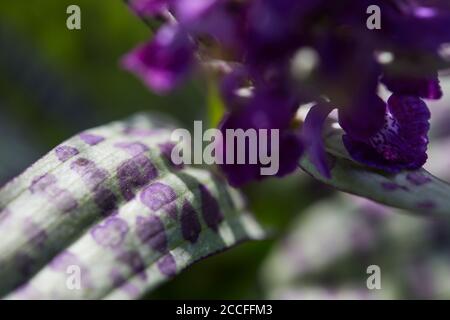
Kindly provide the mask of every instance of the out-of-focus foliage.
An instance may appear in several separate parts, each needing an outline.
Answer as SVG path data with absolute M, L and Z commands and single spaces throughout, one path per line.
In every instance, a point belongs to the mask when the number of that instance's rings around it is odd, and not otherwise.
M 324 201 L 310 208 L 303 216 L 293 223 L 292 229 L 268 259 L 262 270 L 261 278 L 265 285 L 268 297 L 279 299 L 448 299 L 450 295 L 450 258 L 448 254 L 448 226 L 439 221 L 408 215 L 402 212 L 361 199 L 345 196 Z M 380 268 L 380 289 L 369 290 L 366 282 L 374 271 L 366 268 L 373 265 Z

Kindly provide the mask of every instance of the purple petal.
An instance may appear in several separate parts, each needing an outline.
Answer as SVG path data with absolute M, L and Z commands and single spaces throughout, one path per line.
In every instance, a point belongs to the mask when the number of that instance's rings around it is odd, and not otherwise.
M 322 133 L 323 125 L 328 115 L 334 108 L 328 104 L 317 104 L 310 109 L 304 123 L 302 130 L 303 139 L 309 155 L 313 164 L 315 165 L 317 169 L 324 177 L 329 178 L 331 177 L 330 170 L 327 164 L 327 160 L 323 140 Z
M 417 96 L 426 99 L 430 99 L 437 100 L 441 98 L 443 94 L 439 82 L 438 76 L 424 76 L 420 77 L 408 76 L 402 76 L 384 75 L 381 81 L 386 85 L 387 89 L 396 94 Z
M 220 41 L 222 45 L 234 46 L 238 41 L 239 36 L 238 31 L 239 26 L 237 16 L 233 14 L 232 10 L 228 10 L 229 5 L 228 1 L 218 0 L 177 0 L 173 2 L 173 11 L 176 18 L 182 28 L 192 35 L 198 36 L 202 36 L 206 35 Z
M 143 80 L 145 84 L 151 88 L 156 92 L 162 94 L 174 89 L 186 76 L 191 68 L 193 61 L 193 44 L 187 35 L 175 27 L 171 26 L 167 26 L 160 29 L 152 41 L 139 47 L 124 57 L 122 64 L 124 68 L 134 73 Z
M 349 133 L 343 137 L 343 141 L 350 155 L 356 160 L 369 166 L 391 172 L 397 172 L 403 169 L 415 169 L 419 168 L 426 162 L 427 156 L 426 152 L 428 143 L 427 135 L 429 128 L 429 123 L 430 113 L 425 103 L 417 97 L 396 95 L 392 95 L 388 101 L 388 111 L 386 115 L 385 125 L 379 132 L 369 139 L 365 141 L 354 139 Z
M 380 130 L 383 124 L 385 112 L 386 112 L 386 105 L 382 99 L 376 95 L 366 97 L 365 101 L 358 101 L 355 105 L 339 109 L 339 122 L 343 129 L 350 135 L 362 139 L 368 138 Z
M 330 99 L 331 103 L 339 108 L 339 123 L 346 132 L 354 137 L 365 139 L 373 135 L 382 127 L 386 108 L 384 101 L 377 94 L 378 82 L 381 70 L 373 56 L 373 49 L 367 43 L 341 37 L 331 34 L 320 37 L 316 40 L 317 49 L 320 56 L 319 76 L 311 90 L 318 90 L 314 87 L 320 88 L 317 94 L 326 96 Z
M 88 133 L 81 133 L 79 136 L 81 140 L 82 140 L 87 144 L 92 146 L 96 145 L 105 140 L 105 138 L 104 137 Z
M 390 36 L 394 44 L 403 50 L 426 51 L 432 52 L 439 48 L 442 44 L 450 42 L 450 30 L 448 27 L 450 24 L 450 3 L 445 0 L 440 0 L 426 1 L 422 0 L 420 1 L 404 1 L 398 5 L 400 12 L 394 11 L 389 15 L 385 15 L 387 28 L 385 28 L 390 32 Z
M 296 100 L 270 91 L 256 93 L 246 106 L 227 115 L 221 124 L 220 129 L 226 138 L 226 129 L 244 129 L 242 130 L 254 129 L 258 132 L 259 129 L 267 129 L 268 136 L 267 143 L 268 155 L 273 152 L 270 147 L 271 143 L 271 129 L 279 129 L 279 148 L 278 152 L 279 164 L 278 172 L 274 175 L 281 177 L 295 170 L 298 166 L 298 161 L 303 151 L 301 139 L 299 135 L 290 130 L 290 124 L 297 106 Z M 249 153 L 250 145 L 246 142 L 245 164 L 237 164 L 237 150 L 236 145 L 234 151 L 234 163 L 222 164 L 221 167 L 232 186 L 240 186 L 251 181 L 260 180 L 267 176 L 261 175 L 261 168 L 264 167 L 258 160 L 256 164 L 249 164 L 250 157 Z M 227 143 L 224 141 L 224 160 L 226 160 Z

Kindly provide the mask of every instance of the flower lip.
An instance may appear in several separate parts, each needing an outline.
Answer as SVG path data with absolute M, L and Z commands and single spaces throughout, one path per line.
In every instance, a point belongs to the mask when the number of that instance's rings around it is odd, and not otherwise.
M 366 141 L 362 140 L 354 139 L 351 135 L 347 134 L 343 136 L 343 142 L 351 156 L 356 160 L 371 167 L 377 168 L 390 172 L 397 172 L 404 169 L 416 169 L 421 167 L 425 162 L 427 158 L 426 152 L 428 143 L 427 135 L 429 128 L 430 113 L 425 103 L 420 99 L 414 96 L 392 95 L 388 101 L 388 110 L 386 113 L 385 124 L 379 132 Z

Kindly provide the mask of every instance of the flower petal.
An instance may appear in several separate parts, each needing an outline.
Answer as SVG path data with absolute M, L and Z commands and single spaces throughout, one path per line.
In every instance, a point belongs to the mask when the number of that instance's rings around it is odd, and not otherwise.
M 393 10 L 390 15 L 384 15 L 386 22 L 386 30 L 390 33 L 391 39 L 394 45 L 403 50 L 408 50 L 421 51 L 426 50 L 432 52 L 439 48 L 441 45 L 450 41 L 450 30 L 448 27 L 450 24 L 450 3 L 445 0 L 439 0 L 427 1 L 423 0 L 417 1 L 404 1 L 396 0 L 400 12 Z
M 397 172 L 403 169 L 415 169 L 419 168 L 426 162 L 427 156 L 426 152 L 428 141 L 427 135 L 429 128 L 430 113 L 426 105 L 421 99 L 412 96 L 392 95 L 388 101 L 388 111 L 386 115 L 384 127 L 376 134 L 369 139 L 364 141 L 353 138 L 350 134 L 343 135 L 343 141 L 350 155 L 356 160 L 369 166 L 391 172 Z
M 370 94 L 363 97 L 356 98 L 351 105 L 339 109 L 339 122 L 343 129 L 350 135 L 359 139 L 367 139 L 377 132 L 382 127 L 386 110 L 386 104 L 380 97 L 375 94 Z
M 267 153 L 273 157 L 277 157 L 279 163 L 278 170 L 274 175 L 279 177 L 283 176 L 295 170 L 298 166 L 298 162 L 303 150 L 302 144 L 300 136 L 291 131 L 289 127 L 297 105 L 295 101 L 271 92 L 258 92 L 250 100 L 248 104 L 239 110 L 229 113 L 224 119 L 220 127 L 224 137 L 226 137 L 226 129 L 241 129 L 243 130 L 254 129 L 258 132 L 259 129 L 268 129 L 267 149 Z M 267 176 L 261 175 L 261 168 L 266 167 L 260 160 L 255 164 L 249 164 L 249 143 L 246 142 L 245 164 L 237 164 L 237 149 L 235 144 L 234 149 L 234 163 L 225 163 L 220 166 L 227 177 L 230 184 L 236 187 L 240 186 L 254 180 L 260 180 Z M 278 150 L 271 150 L 271 129 L 279 129 L 279 137 Z M 227 149 L 227 142 L 225 138 L 223 146 L 224 154 L 226 159 Z M 258 136 L 258 143 L 262 137 Z M 278 151 L 277 155 L 272 154 Z M 257 150 L 259 153 L 259 145 Z
M 177 19 L 182 22 L 191 22 L 196 20 L 204 16 L 210 10 L 220 1 L 216 0 L 175 0 L 177 1 L 172 1 L 173 5 L 172 5 L 174 13 Z
M 385 74 L 381 80 L 386 86 L 388 90 L 396 94 L 409 95 L 417 96 L 426 99 L 430 99 L 437 100 L 441 98 L 443 94 L 440 86 L 439 81 L 437 74 L 433 76 L 421 76 L 421 77 L 393 75 Z
M 124 68 L 134 73 L 143 80 L 145 84 L 151 88 L 156 92 L 162 94 L 174 89 L 185 77 L 191 68 L 193 61 L 193 52 L 194 46 L 187 34 L 173 26 L 168 26 L 160 29 L 152 41 L 139 47 L 124 57 L 122 64 Z

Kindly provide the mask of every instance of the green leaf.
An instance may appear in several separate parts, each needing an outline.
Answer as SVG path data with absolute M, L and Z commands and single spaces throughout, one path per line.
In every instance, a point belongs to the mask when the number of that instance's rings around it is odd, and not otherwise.
M 261 228 L 245 210 L 241 197 L 219 177 L 209 171 L 173 165 L 170 160 L 171 136 L 174 125 L 158 117 L 141 114 L 122 122 L 117 122 L 87 131 L 68 140 L 50 152 L 0 191 L 0 294 L 10 298 L 65 299 L 138 298 L 198 260 L 231 247 L 247 239 L 260 239 L 263 235 Z M 81 277 L 81 287 L 77 288 L 78 272 Z
M 342 141 L 342 130 L 330 128 L 325 133 L 326 148 L 331 169 L 331 179 L 327 179 L 318 172 L 308 156 L 303 157 L 300 163 L 301 168 L 320 181 L 339 190 L 364 197 L 384 204 L 422 214 L 439 216 L 450 217 L 450 185 L 432 175 L 424 169 L 413 171 L 404 171 L 397 174 L 390 174 L 369 168 L 353 161 L 345 150 Z

